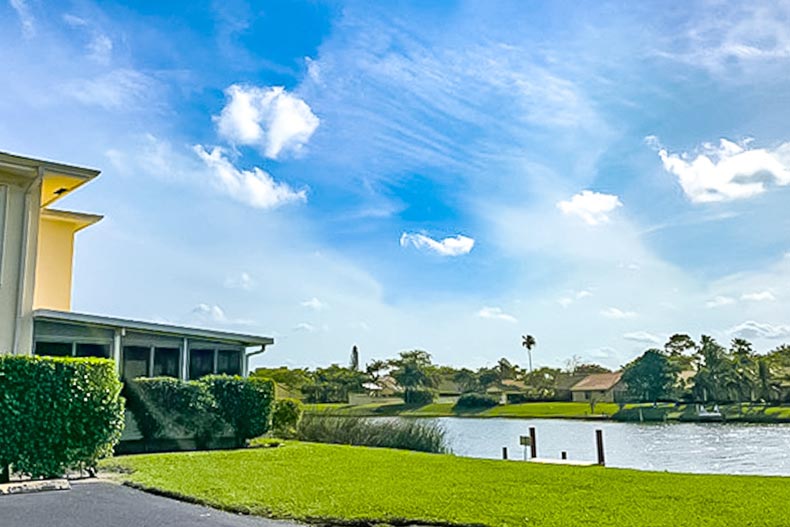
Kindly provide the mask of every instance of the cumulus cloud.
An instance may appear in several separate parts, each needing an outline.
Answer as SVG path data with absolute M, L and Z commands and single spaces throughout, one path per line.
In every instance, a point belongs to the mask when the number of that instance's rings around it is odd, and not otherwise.
M 717 308 L 726 306 L 734 304 L 736 302 L 734 298 L 726 296 L 720 296 L 722 295 L 716 297 L 706 302 L 705 306 L 708 308 Z
M 676 176 L 686 196 L 694 203 L 703 203 L 727 201 L 752 197 L 765 192 L 770 185 L 784 186 L 790 184 L 790 142 L 784 143 L 773 149 L 761 148 L 751 148 L 749 140 L 739 144 L 722 138 L 717 145 L 706 143 L 701 146 L 696 154 L 684 153 L 670 153 L 664 148 L 658 148 L 658 154 L 665 170 Z M 657 146 L 654 138 L 647 143 Z
M 317 311 L 320 311 L 325 309 L 328 307 L 327 304 L 315 297 L 301 302 L 301 306 Z
M 623 205 L 618 196 L 614 195 L 600 193 L 588 190 L 585 190 L 573 196 L 568 200 L 561 201 L 557 203 L 557 207 L 566 215 L 576 215 L 590 225 L 597 225 L 609 222 L 610 218 L 609 214 Z
M 790 326 L 786 325 L 774 325 L 766 323 L 761 323 L 754 321 L 747 321 L 731 328 L 727 332 L 733 336 L 748 339 L 782 339 L 790 337 Z
M 762 291 L 760 292 L 746 293 L 741 296 L 741 300 L 748 301 L 760 302 L 765 301 L 775 301 L 776 299 L 773 293 L 769 291 Z
M 478 317 L 488 319 L 503 320 L 512 323 L 516 323 L 517 319 L 512 315 L 505 313 L 501 308 L 497 307 L 483 307 L 477 314 Z
M 201 303 L 193 307 L 192 314 L 194 318 L 200 321 L 206 321 L 223 323 L 228 321 L 223 309 L 217 305 L 212 305 Z
M 226 158 L 222 149 L 218 147 L 213 148 L 210 152 L 200 145 L 193 146 L 195 152 L 211 171 L 219 188 L 234 199 L 250 206 L 263 209 L 271 209 L 290 202 L 306 201 L 306 190 L 295 191 L 285 183 L 275 181 L 270 174 L 255 166 L 252 170 L 241 170 L 237 168 Z
M 637 313 L 633 311 L 622 310 L 616 307 L 610 307 L 605 309 L 600 312 L 601 315 L 607 318 L 614 319 L 628 319 L 636 317 Z
M 663 340 L 658 336 L 653 334 L 645 331 L 638 331 L 634 332 L 625 333 L 623 336 L 624 339 L 640 343 L 647 344 L 660 344 Z
M 304 101 L 280 87 L 261 87 L 233 85 L 224 90 L 229 100 L 219 115 L 214 117 L 219 134 L 233 144 L 255 146 L 268 158 L 276 160 L 281 153 L 289 152 L 295 153 L 301 150 L 308 141 L 320 123 L 319 119 Z
M 444 256 L 457 256 L 467 254 L 471 251 L 476 241 L 469 237 L 461 235 L 457 235 L 453 237 L 448 237 L 441 240 L 436 240 L 426 235 L 417 233 L 408 233 L 404 232 L 401 236 L 400 241 L 400 245 L 404 247 L 411 245 L 418 249 L 430 250 Z

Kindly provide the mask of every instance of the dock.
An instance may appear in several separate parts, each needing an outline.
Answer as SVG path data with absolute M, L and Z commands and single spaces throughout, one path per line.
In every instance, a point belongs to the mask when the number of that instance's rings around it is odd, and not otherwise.
M 596 466 L 599 464 L 593 461 L 575 460 L 564 459 L 546 458 L 532 458 L 528 461 L 535 463 L 550 464 L 559 465 L 582 466 Z

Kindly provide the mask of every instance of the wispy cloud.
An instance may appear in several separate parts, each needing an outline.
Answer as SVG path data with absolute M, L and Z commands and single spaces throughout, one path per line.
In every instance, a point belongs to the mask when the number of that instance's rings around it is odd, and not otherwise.
M 224 154 L 223 148 L 215 147 L 208 152 L 202 145 L 194 145 L 194 151 L 211 171 L 219 188 L 224 192 L 239 202 L 261 209 L 272 209 L 288 203 L 307 201 L 306 190 L 295 190 L 285 183 L 275 181 L 269 173 L 255 166 L 250 170 L 237 169 Z
M 238 275 L 234 276 L 230 276 L 225 280 L 224 284 L 226 288 L 233 289 L 252 290 L 256 286 L 255 282 L 249 273 L 245 272 L 242 272 Z
M 585 290 L 579 290 L 581 291 L 573 292 L 560 298 L 557 301 L 562 307 L 567 308 L 575 302 L 579 300 L 593 296 L 592 292 Z
M 623 334 L 624 339 L 644 344 L 659 344 L 663 341 L 659 336 L 645 331 L 637 331 Z
M 766 323 L 761 323 L 754 321 L 747 321 L 731 328 L 727 332 L 731 335 L 747 339 L 782 339 L 790 337 L 790 326 L 786 325 L 774 325 Z
M 27 38 L 31 38 L 36 34 L 35 19 L 26 0 L 9 0 L 12 7 L 16 12 L 20 22 L 23 34 Z
M 328 305 L 324 302 L 315 297 L 309 299 L 301 302 L 301 306 L 311 309 L 315 311 L 321 311 L 327 309 Z
M 457 235 L 453 237 L 448 237 L 441 240 L 436 240 L 426 235 L 417 233 L 408 233 L 404 232 L 401 236 L 400 241 L 401 248 L 410 245 L 418 249 L 428 250 L 444 256 L 458 256 L 468 254 L 474 246 L 475 240 L 469 237 L 461 235 Z
M 63 87 L 65 94 L 85 105 L 98 106 L 107 109 L 121 109 L 128 110 L 147 101 L 151 96 L 158 83 L 152 78 L 136 69 L 114 69 L 107 73 L 89 78 L 74 79 L 64 82 Z
M 488 319 L 500 320 L 512 323 L 516 323 L 517 319 L 512 315 L 506 313 L 499 307 L 483 307 L 479 312 L 478 310 L 477 316 L 481 318 Z
M 731 297 L 719 295 L 706 302 L 705 305 L 708 308 L 718 308 L 735 304 L 736 300 Z
M 748 301 L 758 302 L 771 301 L 775 301 L 776 299 L 775 295 L 770 291 L 759 291 L 761 292 L 746 293 L 741 296 L 741 300 Z
M 772 185 L 782 186 L 790 185 L 790 142 L 784 143 L 773 149 L 750 147 L 750 141 L 738 143 L 722 138 L 717 146 L 707 142 L 698 148 L 696 154 L 685 152 L 680 154 L 670 153 L 664 148 L 659 148 L 658 154 L 666 171 L 675 175 L 687 197 L 694 203 L 707 203 L 749 198 L 763 193 Z
M 638 315 L 635 311 L 622 310 L 616 307 L 610 307 L 601 311 L 600 314 L 606 318 L 615 319 L 629 319 L 634 318 Z
M 297 153 L 303 148 L 319 125 L 319 120 L 308 105 L 300 98 L 288 92 L 282 87 L 261 87 L 233 85 L 224 90 L 229 100 L 219 115 L 214 117 L 219 135 L 234 144 L 256 146 L 267 158 L 276 159 L 283 153 Z
M 610 213 L 623 205 L 618 196 L 614 195 L 600 193 L 588 190 L 585 190 L 580 193 L 573 196 L 568 200 L 561 201 L 557 203 L 557 207 L 565 214 L 578 216 L 588 224 L 593 226 L 609 222 L 610 220 Z

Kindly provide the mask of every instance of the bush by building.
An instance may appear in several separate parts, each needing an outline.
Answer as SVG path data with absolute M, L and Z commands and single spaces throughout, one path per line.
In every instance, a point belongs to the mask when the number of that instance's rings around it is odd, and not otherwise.
M 467 410 L 491 408 L 498 405 L 500 401 L 495 397 L 490 395 L 477 393 L 467 393 L 460 396 L 453 408 L 460 410 Z
M 121 387 L 112 360 L 92 358 L 61 358 L 0 355 L 0 467 L 11 466 L 13 472 L 32 477 L 58 477 L 70 470 L 94 468 L 100 458 L 111 454 L 114 446 L 119 440 L 124 424 L 123 414 L 124 402 L 120 395 Z
M 290 436 L 295 433 L 303 416 L 304 411 L 302 403 L 295 399 L 282 399 L 275 402 L 272 414 L 272 428 L 277 435 L 282 436 Z

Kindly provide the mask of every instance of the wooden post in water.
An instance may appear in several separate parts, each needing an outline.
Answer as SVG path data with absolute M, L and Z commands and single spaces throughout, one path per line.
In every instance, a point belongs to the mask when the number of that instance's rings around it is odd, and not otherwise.
M 602 430 L 598 429 L 596 433 L 597 461 L 599 466 L 605 466 L 605 462 L 603 440 L 603 434 Z
M 508 451 L 507 447 L 502 447 L 502 459 L 504 460 L 508 460 Z
M 530 450 L 531 458 L 537 458 L 536 431 L 534 427 L 529 427 L 530 445 Z
M 561 459 L 563 460 L 567 460 L 567 453 L 566 451 L 562 451 L 561 454 Z

